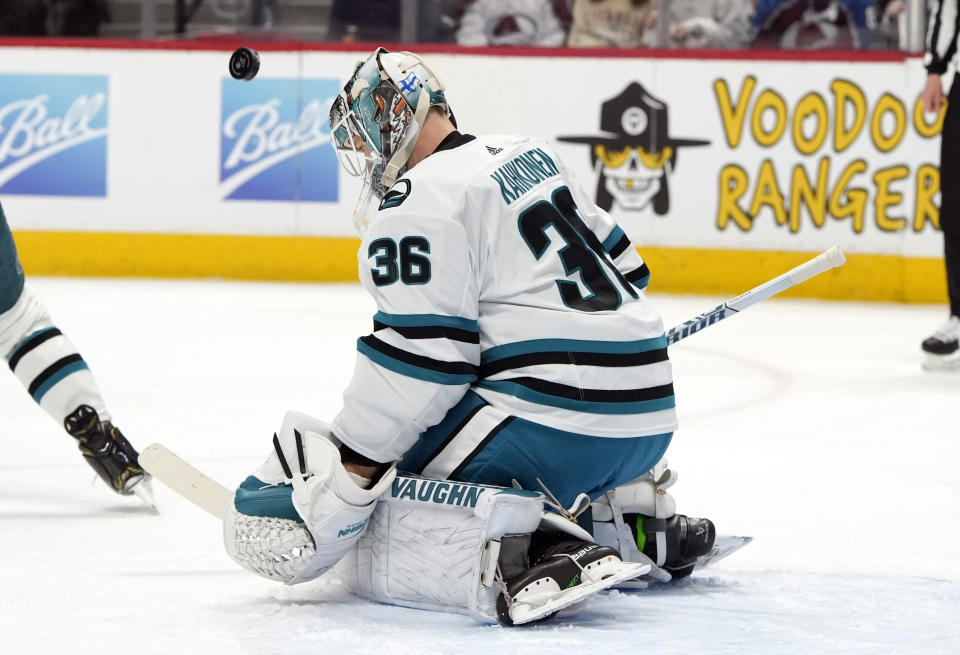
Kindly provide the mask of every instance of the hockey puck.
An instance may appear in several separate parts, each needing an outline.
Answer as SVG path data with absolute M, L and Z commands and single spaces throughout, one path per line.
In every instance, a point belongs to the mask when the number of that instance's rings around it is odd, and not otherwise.
M 229 62 L 228 69 L 231 76 L 238 80 L 248 81 L 253 79 L 258 73 L 260 66 L 260 59 L 259 55 L 255 50 L 245 47 L 241 47 L 232 53 Z

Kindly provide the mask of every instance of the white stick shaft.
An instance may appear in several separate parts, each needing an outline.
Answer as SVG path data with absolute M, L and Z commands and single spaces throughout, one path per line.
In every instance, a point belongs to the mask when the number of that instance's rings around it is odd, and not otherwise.
M 198 470 L 161 444 L 155 443 L 144 449 L 139 457 L 140 466 L 179 495 L 217 518 L 222 518 L 228 506 L 233 500 L 233 492 Z
M 846 262 L 845 257 L 838 247 L 834 246 L 823 253 L 793 269 L 677 326 L 673 327 L 667 334 L 668 343 L 672 344 L 749 307 L 773 296 L 789 288 L 802 283 L 811 278 L 832 268 L 840 266 Z

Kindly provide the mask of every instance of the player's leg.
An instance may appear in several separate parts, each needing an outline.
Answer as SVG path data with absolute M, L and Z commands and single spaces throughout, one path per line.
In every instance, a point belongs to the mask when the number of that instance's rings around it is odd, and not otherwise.
M 571 508 L 583 492 L 591 498 L 603 497 L 607 490 L 636 479 L 650 470 L 664 455 L 673 434 L 628 438 L 605 438 L 565 432 L 505 414 L 484 402 L 477 394 L 469 393 L 440 423 L 425 433 L 398 466 L 402 471 L 468 482 L 509 486 L 517 482 L 524 490 L 545 492 L 564 508 Z M 580 540 L 564 540 L 564 544 L 551 544 L 549 540 L 533 539 L 529 559 L 534 566 L 556 566 L 557 547 L 567 548 L 570 554 L 580 552 L 592 539 L 585 533 Z M 669 539 L 671 556 L 660 563 L 677 564 L 691 552 L 694 540 Z M 687 518 L 651 511 L 648 529 L 664 530 L 655 519 L 670 518 L 671 538 L 687 525 Z M 618 552 L 620 545 L 615 540 L 597 543 Z M 588 555 L 599 559 L 608 555 L 607 550 L 598 550 Z M 526 581 L 526 577 L 520 576 L 507 585 L 513 588 Z M 654 564 L 658 559 L 655 552 L 653 561 L 645 557 L 631 561 Z M 667 545 L 665 541 L 660 548 L 661 554 L 667 554 Z M 663 541 L 652 538 L 651 548 Z M 664 572 L 663 579 L 670 580 L 670 575 Z M 707 550 L 712 546 L 712 534 Z
M 940 222 L 944 240 L 944 258 L 950 306 L 950 318 L 923 342 L 924 366 L 928 368 L 940 368 L 948 366 L 960 365 L 960 154 L 955 146 L 960 137 L 960 76 L 958 74 L 951 89 L 941 139 L 941 155 L 940 178 L 941 199 Z
M 712 521 L 676 514 L 673 500 L 666 491 L 675 478 L 660 463 L 673 434 L 628 438 L 602 438 L 564 432 L 508 415 L 487 405 L 478 395 L 469 392 L 441 423 L 427 431 L 399 465 L 403 471 L 470 482 L 509 486 L 515 481 L 526 490 L 541 491 L 541 485 L 565 507 L 573 505 L 581 491 L 594 500 L 592 525 L 599 544 L 617 549 L 625 560 L 658 565 L 661 581 L 690 575 L 697 558 L 711 551 L 716 533 Z
M 604 494 L 593 503 L 593 533 L 597 543 L 616 547 L 627 561 L 650 563 L 656 566 L 647 577 L 663 582 L 689 576 L 693 571 L 698 558 L 710 552 L 714 544 L 716 533 L 713 523 L 708 519 L 690 517 L 676 513 L 675 501 L 666 490 L 676 481 L 676 474 L 667 469 L 665 459 L 647 473 Z
M 650 565 L 624 563 L 614 548 L 597 546 L 578 525 L 551 511 L 545 513 L 542 495 L 517 489 L 400 475 L 377 505 L 366 533 L 347 555 L 340 570 L 343 581 L 356 594 L 382 602 L 439 611 L 468 613 L 478 619 L 513 625 L 545 620 L 560 610 L 578 604 L 595 593 L 648 572 Z
M 542 619 L 605 588 L 647 572 L 648 565 L 624 563 L 614 549 L 596 546 L 582 528 L 558 515 L 542 516 L 542 495 L 508 488 L 397 475 L 392 468 L 368 489 L 360 488 L 345 470 L 335 436 L 324 422 L 289 411 L 268 461 L 241 485 L 225 518 L 225 538 L 228 554 L 245 568 L 269 578 L 292 584 L 318 577 L 346 557 L 341 569 L 350 588 L 360 595 L 393 604 L 467 613 L 484 620 L 523 623 Z
M 515 480 L 523 489 L 536 492 L 547 490 L 565 507 L 570 507 L 582 492 L 595 499 L 611 488 L 634 479 L 651 469 L 664 455 L 673 434 L 628 438 L 605 438 L 565 432 L 512 416 L 490 406 L 477 394 L 469 391 L 462 401 L 450 411 L 441 423 L 426 431 L 398 465 L 399 470 L 424 476 L 510 487 Z
M 80 449 L 87 462 L 117 492 L 127 494 L 145 477 L 137 462 L 137 454 L 112 422 L 95 380 L 86 363 L 71 342 L 52 322 L 44 305 L 24 282 L 24 276 L 10 230 L 0 205 L 0 354 L 34 400 L 70 434 L 78 440 Z

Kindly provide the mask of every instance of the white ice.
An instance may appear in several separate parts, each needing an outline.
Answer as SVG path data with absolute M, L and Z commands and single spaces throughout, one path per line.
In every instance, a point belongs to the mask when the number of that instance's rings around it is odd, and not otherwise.
M 672 347 L 682 425 L 667 456 L 681 477 L 674 490 L 681 512 L 712 517 L 722 533 L 754 535 L 753 545 L 682 584 L 639 592 L 602 594 L 575 620 L 518 630 L 475 624 L 466 617 L 367 604 L 327 579 L 289 589 L 257 578 L 234 566 L 222 549 L 218 523 L 157 484 L 159 516 L 109 492 L 86 465 L 65 433 L 29 399 L 13 376 L 0 373 L 0 653 L 96 654 L 201 653 L 245 654 L 370 653 L 666 654 L 671 653 L 960 653 L 960 371 L 933 373 L 920 370 L 918 342 L 946 316 L 944 307 L 773 299 Z M 138 447 L 160 441 L 226 484 L 238 484 L 263 458 L 284 411 L 293 407 L 329 419 L 352 372 L 355 338 L 370 330 L 373 305 L 357 285 L 37 279 L 30 281 L 96 373 L 116 422 Z M 653 296 L 670 325 L 717 304 L 718 298 Z

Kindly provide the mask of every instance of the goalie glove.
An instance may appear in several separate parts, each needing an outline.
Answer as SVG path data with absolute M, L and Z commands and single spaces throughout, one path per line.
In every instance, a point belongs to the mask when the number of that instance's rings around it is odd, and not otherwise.
M 265 577 L 292 585 L 314 579 L 333 567 L 364 533 L 378 498 L 392 483 L 397 473 L 392 465 L 369 490 L 357 485 L 342 465 L 337 441 L 326 423 L 296 412 L 287 412 L 279 435 L 274 435 L 274 450 L 263 465 L 239 487 L 224 520 L 225 543 L 228 554 L 243 567 Z

